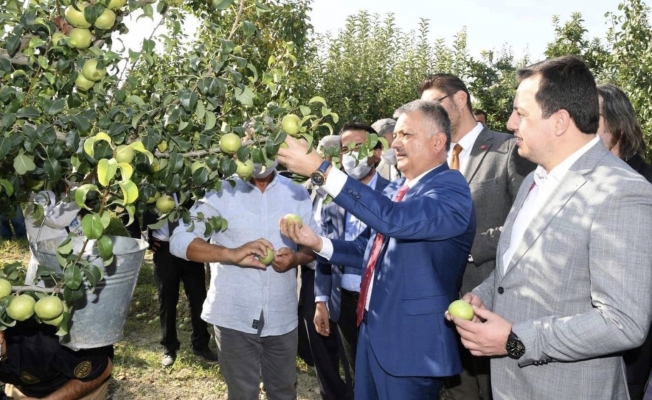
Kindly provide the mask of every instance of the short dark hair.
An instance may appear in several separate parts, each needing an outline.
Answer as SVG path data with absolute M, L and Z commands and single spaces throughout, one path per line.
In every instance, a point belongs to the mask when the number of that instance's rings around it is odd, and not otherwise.
M 365 131 L 369 134 L 374 134 L 378 135 L 375 129 L 368 125 L 364 123 L 358 122 L 347 122 L 341 129 L 339 135 L 342 136 L 345 132 L 354 130 L 358 130 Z M 382 142 L 379 141 L 374 147 L 374 151 L 376 149 L 382 148 Z
M 541 75 L 541 80 L 535 98 L 543 113 L 543 118 L 548 118 L 554 113 L 562 109 L 567 111 L 577 127 L 584 134 L 596 134 L 599 123 L 599 112 L 598 93 L 594 77 L 586 63 L 576 56 L 569 55 L 546 60 L 517 71 L 517 77 L 519 82 L 536 75 Z
M 451 137 L 451 125 L 449 117 L 444 107 L 437 101 L 415 100 L 398 108 L 394 114 L 394 118 L 398 119 L 401 115 L 420 111 L 431 121 L 438 131 L 444 132 L 446 136 L 445 150 L 448 151 L 450 149 Z
M 636 112 L 626 94 L 619 88 L 612 84 L 602 84 L 597 87 L 599 96 L 602 98 L 602 106 L 601 113 L 604 118 L 606 127 L 608 131 L 612 136 L 612 141 L 611 146 L 618 144 L 619 155 L 623 160 L 627 160 L 636 154 L 644 155 L 645 151 L 645 143 L 640 126 L 637 120 Z
M 473 111 L 473 115 L 475 116 L 479 115 L 483 115 L 485 118 L 486 120 L 487 116 L 487 115 L 485 111 L 481 109 L 474 109 Z
M 446 73 L 431 74 L 417 87 L 419 99 L 425 91 L 431 89 L 437 89 L 443 92 L 448 96 L 452 95 L 459 91 L 463 91 L 467 96 L 467 106 L 469 111 L 472 111 L 471 96 L 464 82 L 460 78 L 455 75 Z

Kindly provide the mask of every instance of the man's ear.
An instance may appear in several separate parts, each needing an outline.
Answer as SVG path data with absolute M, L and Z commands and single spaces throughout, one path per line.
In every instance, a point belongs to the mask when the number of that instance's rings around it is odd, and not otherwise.
M 466 106 L 467 105 L 468 97 L 466 93 L 464 91 L 460 90 L 453 95 L 453 98 L 456 106 L 459 110 L 463 110 Z
M 554 132 L 555 136 L 562 136 L 568 129 L 572 121 L 571 117 L 568 111 L 564 109 L 561 109 L 552 116 L 555 120 Z

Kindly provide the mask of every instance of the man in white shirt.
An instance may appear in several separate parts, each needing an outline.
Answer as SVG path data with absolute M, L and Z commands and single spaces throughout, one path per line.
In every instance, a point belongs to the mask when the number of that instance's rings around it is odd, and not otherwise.
M 512 135 L 493 131 L 476 121 L 472 113 L 470 95 L 464 82 L 455 75 L 442 73 L 428 76 L 417 88 L 422 100 L 440 101 L 451 119 L 452 135 L 451 148 L 448 153 L 448 163 L 451 168 L 460 170 L 469 184 L 477 215 L 477 231 L 462 281 L 461 292 L 465 293 L 473 289 L 487 278 L 495 266 L 496 251 L 502 226 L 510 210 L 519 188 L 525 176 L 534 169 L 535 165 L 517 154 L 516 138 Z M 446 389 L 447 395 L 454 400 L 490 400 L 491 396 L 488 358 L 475 358 L 462 346 L 461 354 L 464 371 L 460 375 L 447 380 Z
M 472 322 L 448 316 L 456 325 L 464 346 L 477 356 L 491 356 L 493 399 L 628 399 L 622 351 L 639 346 L 645 338 L 652 316 L 652 249 L 648 241 L 652 234 L 652 185 L 608 151 L 596 135 L 599 119 L 598 94 L 594 79 L 587 65 L 574 55 L 547 60 L 518 71 L 519 84 L 508 126 L 515 134 L 521 155 L 538 164 L 537 169 L 524 180 L 504 227 L 498 247 L 496 268 L 484 282 L 462 298 L 474 306 L 475 316 Z
M 175 230 L 170 243 L 171 253 L 183 259 L 210 263 L 211 271 L 210 287 L 203 307 L 202 318 L 214 326 L 221 371 L 226 381 L 229 400 L 250 400 L 259 396 L 259 385 L 261 376 L 269 398 L 284 400 L 295 399 L 298 308 L 296 272 L 293 267 L 309 264 L 315 257 L 309 250 L 301 250 L 288 238 L 281 235 L 278 228 L 278 220 L 287 214 L 297 214 L 306 226 L 318 229 L 313 219 L 310 198 L 305 188 L 278 174 L 274 165 L 266 167 L 255 163 L 254 176 L 248 181 L 234 178 L 235 186 L 225 183 L 220 191 L 211 191 L 190 210 L 194 218 L 201 214 L 206 218 L 220 216 L 228 221 L 228 228 L 223 232 L 214 230 L 208 238 L 204 234 L 206 225 L 204 221 L 194 220 L 194 229 L 188 232 L 188 226 L 180 226 Z M 268 256 L 269 249 L 274 250 L 274 257 L 269 268 L 258 259 Z

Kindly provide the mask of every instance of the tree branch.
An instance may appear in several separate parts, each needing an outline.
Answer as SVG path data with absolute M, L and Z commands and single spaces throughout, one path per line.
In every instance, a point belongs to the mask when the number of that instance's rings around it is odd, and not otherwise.
M 10 63 L 16 65 L 27 65 L 29 64 L 28 57 L 23 55 L 19 53 L 15 56 L 13 58 L 9 56 L 8 52 L 4 49 L 0 49 L 0 57 L 9 60 Z
M 12 286 L 12 291 L 14 292 L 35 291 L 45 293 L 54 293 L 56 288 L 45 288 L 37 286 Z
M 230 33 L 227 40 L 231 40 L 236 31 L 241 17 L 245 6 L 245 0 L 241 0 L 240 2 L 239 9 L 236 16 L 235 20 Z

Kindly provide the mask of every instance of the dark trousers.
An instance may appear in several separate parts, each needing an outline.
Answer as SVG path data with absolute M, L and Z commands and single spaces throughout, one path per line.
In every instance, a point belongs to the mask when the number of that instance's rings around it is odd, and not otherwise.
M 459 347 L 463 370 L 461 374 L 446 379 L 445 388 L 446 386 L 446 393 L 451 400 L 491 400 L 492 398 L 490 379 L 490 357 L 479 357 L 473 356 L 460 342 Z
M 179 349 L 180 343 L 177 338 L 176 323 L 176 315 L 180 283 L 183 282 L 185 294 L 189 302 L 192 331 L 191 340 L 193 349 L 200 350 L 207 347 L 210 339 L 207 324 L 201 318 L 202 307 L 206 298 L 205 275 L 204 264 L 187 261 L 170 254 L 168 242 L 160 242 L 160 247 L 154 252 L 154 276 L 157 282 L 159 302 L 159 312 L 162 337 L 160 343 L 169 351 L 175 351 Z
M 315 270 L 303 267 L 302 272 L 302 284 L 300 296 L 303 304 L 303 318 L 307 333 L 320 388 L 320 392 L 323 400 L 344 400 L 353 398 L 353 381 L 346 363 L 336 323 L 330 321 L 330 335 L 326 337 L 317 333 L 314 325 L 315 305 L 314 284 Z M 340 358 L 344 364 L 345 380 L 341 378 L 339 372 Z
M 628 388 L 631 400 L 643 400 L 645 393 L 646 385 L 652 369 L 652 327 L 642 346 L 638 348 L 629 350 L 624 353 L 623 358 L 626 365 L 626 373 Z
M 26 238 L 26 232 L 25 221 L 22 210 L 18 205 L 13 210 L 9 210 L 5 213 L 0 214 L 0 237 L 7 240 L 13 238 L 14 236 L 19 239 Z M 11 228 L 13 225 L 13 233 Z
M 444 383 L 444 379 L 431 377 L 401 377 L 388 374 L 379 363 L 371 347 L 367 330 L 368 326 L 363 322 L 360 327 L 356 368 L 355 400 L 437 400 Z
M 344 353 L 351 372 L 351 376 L 355 381 L 355 368 L 358 339 L 357 314 L 356 310 L 359 296 L 359 292 L 354 292 L 342 289 L 340 316 L 337 324 Z

